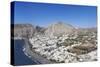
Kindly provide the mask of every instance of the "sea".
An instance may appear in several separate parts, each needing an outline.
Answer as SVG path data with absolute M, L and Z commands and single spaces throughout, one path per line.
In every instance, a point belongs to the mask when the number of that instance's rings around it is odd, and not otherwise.
M 25 44 L 24 40 L 14 40 L 14 65 L 32 65 L 37 64 L 33 61 L 35 60 L 33 60 L 27 56 L 25 54 L 23 51 L 23 47 Z

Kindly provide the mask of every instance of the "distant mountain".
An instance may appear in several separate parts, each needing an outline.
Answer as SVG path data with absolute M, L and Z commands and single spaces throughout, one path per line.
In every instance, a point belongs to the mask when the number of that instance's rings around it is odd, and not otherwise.
M 38 34 L 44 34 L 44 32 L 46 28 L 38 26 L 36 26 L 35 29 L 36 29 L 35 33 Z
M 49 35 L 53 36 L 51 35 L 58 36 L 64 34 L 70 34 L 74 32 L 75 30 L 76 32 L 76 30 L 73 26 L 69 24 L 65 24 L 62 22 L 58 22 L 49 26 L 48 27 L 45 32 L 45 34 L 51 36 Z
M 77 29 L 78 33 L 90 33 L 88 32 L 92 33 L 95 32 L 93 33 L 97 33 L 97 27 L 93 27 L 91 28 L 79 28 Z

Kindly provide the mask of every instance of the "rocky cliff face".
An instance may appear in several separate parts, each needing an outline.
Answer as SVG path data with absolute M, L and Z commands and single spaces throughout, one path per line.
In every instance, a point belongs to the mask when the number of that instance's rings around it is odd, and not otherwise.
M 34 35 L 43 34 L 44 34 L 45 28 L 38 26 L 34 26 L 30 24 L 14 24 L 14 29 L 13 27 L 11 31 L 13 36 L 13 37 L 18 38 L 26 38 L 24 37 L 29 38 L 30 38 L 34 36 Z
M 35 32 L 35 28 L 30 24 L 15 24 L 14 27 L 14 37 L 28 37 L 28 38 L 33 36 L 34 32 Z
M 45 28 L 38 26 L 33 26 L 30 24 L 15 24 L 14 27 L 14 37 L 32 37 L 35 33 L 35 35 L 40 34 L 44 34 L 48 36 L 58 36 L 66 34 L 70 34 L 74 32 L 75 31 L 77 30 L 72 26 L 69 24 L 65 24 L 61 22 L 57 22 L 57 23 L 51 25 L 46 28 Z
M 70 34 L 74 32 L 75 30 L 75 28 L 73 26 L 69 24 L 65 24 L 61 22 L 58 22 L 49 26 L 48 27 L 45 32 L 45 34 L 50 36 L 54 35 L 55 36 L 59 36 L 65 34 Z

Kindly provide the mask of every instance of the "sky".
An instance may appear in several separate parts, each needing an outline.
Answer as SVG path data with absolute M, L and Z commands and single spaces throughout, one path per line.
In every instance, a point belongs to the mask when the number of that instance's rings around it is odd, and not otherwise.
M 76 5 L 60 4 L 56 4 L 44 3 L 24 2 L 14 2 L 15 6 L 14 4 L 14 23 L 17 24 L 25 24 L 27 23 L 35 25 L 47 27 L 49 25 L 60 21 L 65 23 L 66 25 L 67 23 L 73 25 L 75 27 L 87 28 L 88 27 L 96 27 L 97 25 L 97 7 L 95 6 L 90 6 Z

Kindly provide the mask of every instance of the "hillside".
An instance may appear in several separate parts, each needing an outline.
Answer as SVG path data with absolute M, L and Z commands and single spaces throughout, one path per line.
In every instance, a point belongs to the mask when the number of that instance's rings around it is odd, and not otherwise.
M 74 32 L 75 30 L 75 29 L 72 25 L 68 24 L 64 24 L 63 22 L 57 22 L 53 24 L 49 26 L 48 26 L 45 32 L 45 34 L 50 36 L 54 35 L 55 36 L 59 36 L 65 34 L 70 34 Z

